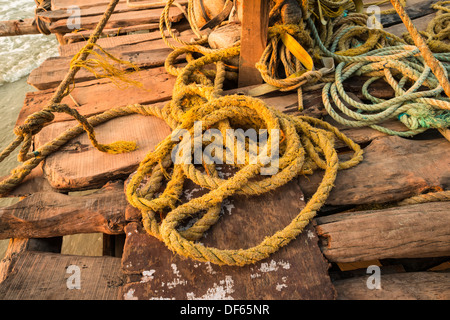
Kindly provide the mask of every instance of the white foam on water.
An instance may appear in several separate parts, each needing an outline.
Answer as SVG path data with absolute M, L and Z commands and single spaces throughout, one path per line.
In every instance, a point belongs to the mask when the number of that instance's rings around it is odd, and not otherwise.
M 0 37 L 0 86 L 7 82 L 14 82 L 28 75 L 31 71 L 39 66 L 47 58 L 58 55 L 57 45 L 57 41 L 54 35 L 47 35 L 26 35 L 7 37 Z M 13 1 L 7 0 L 0 0 L 0 21 L 24 19 L 32 18 L 34 15 L 35 4 L 34 0 L 17 0 Z

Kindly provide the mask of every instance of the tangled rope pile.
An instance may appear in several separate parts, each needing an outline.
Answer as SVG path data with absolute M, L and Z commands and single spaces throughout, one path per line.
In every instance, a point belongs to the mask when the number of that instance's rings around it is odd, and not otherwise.
M 181 254 L 198 260 L 230 265 L 244 265 L 261 260 L 288 243 L 298 235 L 324 203 L 332 187 L 338 170 L 354 166 L 362 160 L 362 149 L 329 124 L 317 119 L 306 117 L 290 117 L 267 106 L 259 99 L 237 95 L 221 96 L 224 80 L 227 76 L 224 60 L 240 54 L 239 46 L 221 50 L 204 51 L 197 46 L 189 46 L 174 51 L 167 59 L 168 70 L 178 75 L 172 99 L 162 110 L 152 106 L 133 105 L 110 110 L 100 115 L 85 119 L 72 109 L 59 103 L 68 92 L 68 87 L 77 71 L 82 67 L 104 25 L 118 0 L 112 0 L 104 17 L 85 47 L 77 56 L 66 78 L 61 84 L 47 107 L 40 112 L 29 116 L 22 127 L 16 130 L 18 136 L 12 147 L 2 153 L 2 159 L 15 147 L 22 144 L 21 153 L 22 166 L 14 170 L 11 176 L 0 184 L 0 193 L 4 195 L 20 182 L 39 163 L 65 143 L 84 131 L 88 132 L 93 144 L 101 151 L 125 152 L 131 150 L 116 144 L 106 146 L 97 143 L 92 127 L 116 117 L 135 113 L 156 116 L 166 121 L 174 131 L 182 129 L 192 131 L 194 122 L 202 120 L 203 130 L 215 126 L 225 133 L 228 128 L 252 127 L 265 130 L 278 129 L 285 137 L 280 144 L 278 154 L 271 154 L 279 157 L 279 172 L 258 180 L 260 170 L 265 164 L 247 162 L 236 166 L 239 170 L 231 179 L 219 179 L 214 165 L 208 165 L 201 169 L 189 164 L 173 165 L 170 156 L 176 143 L 168 136 L 151 152 L 142 161 L 136 173 L 128 184 L 126 192 L 129 202 L 142 211 L 144 226 L 148 232 L 166 243 L 169 248 Z M 239 250 L 223 250 L 205 247 L 195 241 L 218 219 L 222 200 L 234 194 L 252 195 L 266 193 L 286 183 L 300 174 L 310 174 L 318 168 L 325 170 L 324 178 L 316 193 L 301 212 L 286 228 L 267 238 L 260 244 L 252 248 Z M 53 112 L 65 112 L 75 117 L 81 124 L 69 130 L 32 153 L 30 139 L 46 124 L 53 120 Z M 212 190 L 203 196 L 180 205 L 180 198 L 185 178 Z M 183 52 L 196 52 L 208 53 L 199 59 L 191 59 L 185 68 L 170 68 L 170 61 Z M 354 151 L 354 156 L 348 161 L 340 162 L 334 147 L 334 139 L 340 139 Z M 185 218 L 199 216 L 198 220 L 189 230 L 179 231 L 178 226 Z M 164 179 L 168 179 L 167 186 L 160 195 L 155 197 Z M 205 72 L 208 64 L 216 64 L 216 71 Z M 158 221 L 158 213 L 166 215 L 162 221 Z M 141 186 L 146 179 L 150 182 Z
M 197 27 L 192 27 L 198 38 L 192 42 L 181 41 L 172 33 L 168 13 L 173 0 L 169 0 L 161 16 L 160 25 L 163 39 L 174 49 L 164 64 L 168 72 L 177 77 L 171 101 L 161 109 L 153 105 L 133 105 L 111 109 L 104 113 L 86 119 L 75 110 L 61 103 L 62 98 L 70 93 L 69 87 L 80 68 L 92 68 L 103 64 L 87 59 L 118 1 L 112 0 L 86 45 L 72 60 L 69 72 L 46 107 L 41 111 L 28 117 L 24 125 L 16 129 L 17 138 L 0 155 L 0 162 L 21 145 L 19 157 L 24 164 L 14 170 L 9 178 L 0 182 L 0 195 L 5 195 L 21 182 L 39 163 L 71 139 L 85 131 L 98 151 L 113 153 L 129 152 L 138 147 L 131 142 L 120 141 L 106 146 L 97 142 L 93 127 L 116 117 L 137 114 L 157 117 L 164 120 L 175 133 L 184 130 L 190 133 L 191 145 L 195 145 L 194 123 L 201 123 L 203 132 L 212 127 L 220 131 L 224 140 L 228 137 L 227 130 L 235 128 L 252 128 L 270 133 L 266 146 L 271 145 L 273 129 L 283 137 L 277 149 L 268 149 L 268 154 L 279 159 L 278 170 L 274 175 L 261 176 L 260 172 L 268 164 L 251 162 L 247 156 L 244 163 L 229 163 L 237 172 L 229 179 L 221 179 L 214 164 L 174 163 L 172 156 L 178 143 L 171 134 L 158 144 L 154 151 L 147 154 L 126 186 L 126 195 L 129 203 L 141 211 L 144 228 L 151 235 L 161 240 L 173 251 L 190 258 L 222 265 L 242 266 L 262 260 L 298 236 L 327 199 L 339 170 L 356 166 L 362 159 L 362 151 L 360 147 L 328 123 L 312 117 L 286 115 L 268 106 L 261 100 L 250 96 L 232 95 L 223 96 L 224 79 L 236 79 L 237 73 L 226 63 L 241 52 L 239 42 L 224 50 L 207 48 L 205 38 Z M 347 115 L 356 119 L 348 123 L 353 126 L 368 125 L 380 130 L 376 122 L 397 116 L 412 129 L 406 134 L 414 134 L 426 127 L 448 127 L 448 100 L 441 95 L 443 89 L 438 78 L 434 77 L 419 55 L 416 47 L 405 44 L 402 40 L 381 30 L 372 31 L 362 28 L 368 17 L 357 12 L 341 16 L 345 11 L 356 7 L 348 1 L 319 0 L 318 5 L 320 12 L 315 20 L 329 20 L 330 24 L 321 26 L 321 31 L 317 31 L 312 13 L 316 12 L 307 1 L 301 1 L 302 13 L 291 18 L 277 1 L 272 9 L 272 17 L 280 17 L 269 30 L 269 44 L 258 65 L 264 79 L 283 90 L 298 90 L 321 81 L 325 83 L 323 90 L 325 107 L 335 119 L 341 119 L 334 110 L 329 99 L 330 94 L 339 109 L 348 108 L 340 99 L 351 105 L 352 102 L 343 90 L 342 82 L 354 74 L 372 76 L 363 86 L 366 90 L 372 82 L 384 76 L 393 87 L 398 96 L 390 101 L 383 101 L 366 93 L 373 105 L 355 104 L 357 111 L 350 110 Z M 272 191 L 301 174 L 310 174 L 319 169 L 324 170 L 323 180 L 305 207 L 285 228 L 266 238 L 259 244 L 248 249 L 232 250 L 207 247 L 197 241 L 219 218 L 222 201 L 233 195 L 258 195 Z M 65 112 L 79 121 L 79 125 L 66 131 L 54 140 L 31 152 L 31 138 L 55 118 L 53 112 Z M 309 46 L 307 50 L 316 60 L 322 54 L 339 61 L 334 78 L 322 70 L 315 70 L 300 47 Z M 188 179 L 210 191 L 202 196 L 182 203 L 183 184 Z M 354 152 L 348 161 L 340 161 L 334 146 L 339 139 Z M 164 27 L 183 47 L 174 47 L 163 34 Z M 186 54 L 187 65 L 181 68 L 174 65 L 176 57 Z M 214 154 L 234 154 L 226 146 Z M 448 54 L 434 55 L 443 63 L 448 61 Z M 192 21 L 192 7 L 188 7 L 187 18 Z M 278 77 L 281 64 L 285 79 Z M 217 142 L 202 142 L 205 148 Z M 422 86 L 429 87 L 429 91 L 417 91 Z M 189 228 L 185 228 L 186 220 L 193 221 Z M 394 78 L 399 74 L 403 75 L 398 82 Z M 409 80 L 415 83 L 406 89 Z M 245 150 L 249 155 L 250 151 L 247 145 Z
M 423 46 L 413 46 L 405 44 L 403 40 L 380 29 L 372 29 L 359 25 L 346 25 L 334 32 L 332 38 L 323 42 L 312 20 L 307 20 L 314 39 L 324 55 L 332 57 L 339 62 L 336 68 L 334 81 L 326 84 L 323 89 L 323 101 L 328 114 L 337 121 L 347 126 L 356 127 L 368 126 L 372 128 L 391 135 L 410 136 L 420 133 L 430 128 L 445 129 L 450 126 L 450 104 L 448 96 L 448 72 L 450 68 L 450 53 L 421 54 L 420 50 Z M 345 92 L 343 82 L 353 76 L 364 76 L 368 77 L 362 88 L 362 93 L 369 103 L 363 103 L 352 98 Z M 388 100 L 380 99 L 369 94 L 369 86 L 379 79 L 383 79 L 395 91 L 395 98 Z M 389 119 L 398 119 L 409 129 L 405 131 L 395 131 L 379 125 Z M 366 39 L 361 39 L 361 33 L 368 35 Z M 357 42 L 349 49 L 351 41 Z M 360 16 L 349 15 L 350 18 L 356 18 Z
M 264 259 L 297 236 L 324 203 L 332 187 L 338 170 L 351 167 L 362 161 L 362 151 L 360 147 L 327 123 L 314 118 L 304 117 L 290 117 L 267 106 L 259 99 L 238 95 L 220 96 L 224 77 L 223 65 L 218 63 L 215 81 L 203 86 L 193 85 L 191 79 L 195 72 L 208 64 L 222 61 L 224 52 L 219 50 L 189 63 L 178 76 L 171 102 L 160 112 L 162 117 L 175 131 L 184 129 L 190 132 L 193 140 L 194 122 L 201 121 L 203 132 L 208 128 L 218 128 L 225 138 L 227 134 L 226 129 L 248 127 L 271 130 L 276 129 L 281 130 L 286 139 L 280 144 L 279 172 L 264 179 L 256 179 L 263 164 L 250 164 L 247 159 L 245 165 L 232 164 L 239 169 L 232 178 L 222 179 L 218 177 L 215 165 L 205 166 L 203 172 L 192 164 L 173 164 L 171 158 L 172 152 L 177 143 L 169 136 L 157 146 L 154 152 L 148 154 L 128 183 L 126 192 L 128 201 L 142 212 L 144 226 L 147 232 L 161 240 L 172 250 L 182 255 L 201 261 L 209 261 L 213 263 L 240 266 Z M 317 191 L 304 208 L 290 224 L 254 247 L 240 250 L 224 250 L 207 247 L 197 241 L 210 226 L 218 220 L 221 202 L 234 194 L 255 195 L 262 194 L 278 188 L 300 174 L 309 174 L 318 167 L 325 170 L 324 178 Z M 200 186 L 211 190 L 207 194 L 180 205 L 184 182 L 187 178 Z M 344 162 L 339 162 L 334 145 L 334 138 L 340 139 L 354 151 L 353 158 Z M 182 231 L 178 230 L 184 220 L 198 216 L 198 220 L 187 230 Z M 164 172 L 170 172 L 170 178 L 163 192 L 156 196 L 164 178 Z M 239 55 L 239 48 L 235 46 L 233 54 Z M 202 100 L 191 101 L 193 96 Z M 161 216 L 166 216 L 161 220 L 157 218 Z

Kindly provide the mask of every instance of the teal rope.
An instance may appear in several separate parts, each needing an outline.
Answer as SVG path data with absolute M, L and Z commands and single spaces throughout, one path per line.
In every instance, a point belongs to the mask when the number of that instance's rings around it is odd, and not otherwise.
M 367 126 L 390 135 L 407 136 L 412 136 L 431 128 L 446 128 L 450 126 L 450 102 L 443 92 L 442 88 L 430 69 L 424 62 L 417 47 L 398 43 L 356 56 L 344 56 L 333 53 L 336 49 L 340 38 L 355 27 L 348 27 L 339 32 L 328 48 L 323 44 L 312 20 L 308 17 L 307 22 L 314 40 L 324 55 L 334 58 L 338 63 L 336 69 L 334 82 L 325 84 L 322 93 L 323 103 L 330 116 L 339 123 L 353 127 L 360 127 Z M 346 94 L 344 89 L 343 82 L 355 75 L 360 76 L 371 76 L 362 86 L 362 95 L 370 101 L 369 104 L 356 101 Z M 383 79 L 394 89 L 395 97 L 388 100 L 380 99 L 369 94 L 369 86 L 378 79 Z M 399 131 L 391 130 L 378 124 L 390 119 L 398 119 L 409 129 L 406 131 Z M 440 62 L 447 74 L 450 70 L 450 53 L 433 54 Z M 401 75 L 400 81 L 395 80 L 393 73 Z M 404 89 L 408 82 L 414 82 L 408 90 Z M 417 91 L 426 86 L 428 90 Z M 389 36 L 389 33 L 385 32 L 385 36 Z

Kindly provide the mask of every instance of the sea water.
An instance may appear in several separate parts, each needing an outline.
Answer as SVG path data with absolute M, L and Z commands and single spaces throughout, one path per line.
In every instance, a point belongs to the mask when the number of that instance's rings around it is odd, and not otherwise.
M 30 72 L 41 64 L 47 58 L 58 55 L 58 43 L 54 35 L 25 35 L 9 37 L 0 37 L 0 150 L 4 149 L 15 137 L 13 129 L 22 106 L 27 92 L 36 91 L 33 87 L 27 84 L 27 78 Z M 34 0 L 0 0 L 0 21 L 15 20 L 33 18 L 36 5 Z M 102 239 L 101 234 L 91 234 L 87 235 L 76 235 L 72 237 L 84 236 L 83 240 L 69 241 L 63 241 L 63 249 L 69 253 L 89 255 L 98 255 L 98 246 Z M 6 176 L 19 164 L 16 152 L 0 163 L 0 177 Z M 19 200 L 15 198 L 0 198 L 0 209 Z M 3 258 L 9 240 L 0 240 L 0 259 Z
M 47 58 L 53 56 L 58 55 L 57 42 L 54 35 L 48 36 L 39 34 L 37 35 L 26 35 L 7 37 L 0 37 L 0 145 L 1 151 L 14 139 L 14 135 L 12 131 L 19 112 L 23 105 L 26 92 L 33 91 L 35 89 L 26 83 L 27 77 L 32 70 L 36 68 Z M 36 6 L 34 0 L 0 0 L 0 21 L 24 19 L 32 18 L 34 15 L 34 10 Z M 12 155 L 0 164 L 0 177 L 8 174 L 10 170 L 17 165 L 16 157 Z

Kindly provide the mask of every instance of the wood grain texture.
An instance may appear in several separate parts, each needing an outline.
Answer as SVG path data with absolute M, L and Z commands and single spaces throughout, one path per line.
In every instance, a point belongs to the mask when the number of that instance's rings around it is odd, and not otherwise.
M 111 143 L 118 140 L 133 141 L 137 143 L 138 149 L 132 152 L 120 154 L 109 154 L 103 153 L 94 148 L 85 133 L 70 141 L 46 159 L 43 168 L 44 174 L 52 187 L 60 191 L 70 191 L 91 189 L 100 187 L 110 180 L 125 178 L 136 169 L 139 163 L 147 153 L 153 150 L 157 144 L 170 134 L 170 128 L 161 120 L 155 117 L 138 115 L 132 115 L 113 119 L 95 128 L 97 138 L 100 143 Z M 74 121 L 67 121 L 54 123 L 44 128 L 35 138 L 38 147 L 56 137 L 61 133 L 75 125 Z
M 105 256 L 101 257 L 91 257 L 67 255 L 29 251 L 20 254 L 12 272 L 0 285 L 0 299 L 5 300 L 115 300 L 123 280 L 120 271 L 120 258 L 110 257 Z M 67 268 L 72 265 L 78 266 L 80 270 L 80 289 L 68 289 L 67 282 L 73 272 L 67 272 Z
M 71 6 L 76 6 L 80 9 L 80 13 L 82 17 L 90 16 L 94 16 L 103 14 L 107 8 L 108 2 L 101 1 L 97 2 L 74 1 L 67 2 L 62 1 L 53 5 L 55 8 L 50 11 L 43 12 L 39 14 L 44 20 L 51 22 L 62 19 L 66 19 L 70 17 L 73 12 L 66 10 Z M 113 13 L 119 13 L 132 11 L 145 10 L 151 7 L 155 8 L 159 8 L 164 7 L 165 4 L 161 1 L 154 1 L 156 0 L 141 2 L 143 1 L 135 2 L 131 1 L 130 4 L 140 4 L 140 7 L 128 5 L 126 0 L 121 0 L 116 6 Z M 188 1 L 179 1 L 181 5 L 186 5 Z M 143 3 L 149 6 L 142 6 Z
M 420 31 L 425 31 L 429 23 L 436 15 L 436 13 L 432 13 L 415 19 L 412 20 L 412 21 L 415 27 Z M 399 23 L 384 29 L 386 31 L 396 35 L 400 37 L 405 33 L 407 33 L 407 31 L 406 27 L 403 23 Z
M 29 175 L 25 177 L 21 184 L 19 185 L 6 196 L 13 197 L 19 197 L 28 196 L 36 192 L 50 192 L 54 190 L 50 185 L 44 176 L 42 168 L 42 163 L 35 168 L 31 171 Z M 4 177 L 0 177 L 0 181 L 7 178 L 8 176 Z
M 263 83 L 259 70 L 256 69 L 255 65 L 259 60 L 266 46 L 267 40 L 267 33 L 269 21 L 269 0 L 255 0 L 253 1 L 244 1 L 242 5 L 243 7 L 243 11 L 241 35 L 241 48 L 239 66 L 239 77 L 238 81 L 240 87 Z
M 97 40 L 96 44 L 97 44 L 107 51 L 114 50 L 118 52 L 123 51 L 123 52 L 153 49 L 160 49 L 167 48 L 166 43 L 162 40 L 160 30 L 146 33 L 140 33 L 107 37 L 104 37 Z M 61 56 L 69 56 L 72 58 L 83 47 L 87 44 L 87 40 L 85 41 L 80 41 L 57 47 Z M 195 34 L 190 30 L 179 33 L 176 31 L 173 32 L 178 35 L 179 39 L 186 41 L 190 41 L 190 39 L 195 37 Z M 168 41 L 173 44 L 177 44 L 178 43 L 169 37 Z M 119 48 L 113 49 L 115 47 Z
M 71 6 L 74 5 L 83 9 L 94 7 L 101 7 L 105 10 L 110 1 L 106 0 L 100 0 L 96 1 L 88 0 L 51 0 L 51 6 L 52 10 L 57 10 L 66 9 Z M 130 0 L 130 4 L 157 4 L 161 5 L 164 1 L 158 0 L 136 0 L 134 1 Z M 127 4 L 127 0 L 120 0 L 117 6 L 122 7 Z M 185 3 L 181 0 L 180 3 Z
M 25 35 L 36 34 L 40 34 L 40 32 L 34 23 L 34 19 L 22 19 L 18 20 L 0 21 L 0 37 L 9 36 Z
M 116 28 L 121 27 L 154 23 L 158 23 L 162 12 L 162 8 L 158 8 L 154 9 L 150 9 L 134 11 L 113 13 L 104 28 Z M 65 18 L 63 17 L 51 23 L 48 28 L 53 33 L 68 33 L 73 31 L 73 29 L 69 28 L 70 24 L 68 20 L 72 18 Z M 101 14 L 90 16 L 81 16 L 79 20 L 80 27 L 77 29 L 94 29 L 102 17 L 103 11 Z M 169 11 L 169 18 L 171 22 L 179 22 L 184 16 L 181 10 L 175 7 Z
M 97 44 L 104 49 L 106 49 L 118 46 L 128 45 L 140 43 L 148 41 L 156 40 L 161 39 L 160 31 L 153 31 L 155 32 L 133 34 L 127 35 L 123 35 L 115 37 L 106 37 L 98 39 L 96 43 Z M 60 46 L 58 48 L 60 56 L 70 56 L 72 57 L 81 49 L 87 44 L 87 41 L 81 41 L 69 44 Z
M 104 112 L 112 108 L 124 106 L 131 104 L 150 104 L 171 99 L 173 88 L 176 78 L 168 74 L 163 67 L 142 70 L 132 74 L 128 78 L 141 82 L 142 87 L 131 86 L 120 88 L 109 79 L 98 79 L 86 81 L 77 84 L 75 88 L 71 91 L 72 98 L 68 96 L 64 97 L 61 103 L 66 104 L 70 107 L 75 109 L 82 115 L 87 117 Z M 35 112 L 39 111 L 47 105 L 54 93 L 55 88 L 26 93 L 24 104 L 19 114 L 16 122 L 16 126 L 23 124 L 27 117 Z M 74 118 L 64 113 L 56 113 L 54 122 L 72 120 Z M 77 102 L 77 106 L 73 100 Z
M 127 203 L 123 190 L 123 183 L 117 182 L 108 184 L 94 193 L 82 196 L 71 196 L 55 192 L 38 192 L 11 206 L 0 209 L 0 239 L 15 238 L 44 238 L 83 233 L 92 233 L 101 232 L 107 234 L 118 234 L 123 233 L 125 210 Z
M 352 262 L 391 258 L 419 258 L 449 256 L 450 252 L 450 217 L 449 212 L 450 206 L 448 202 L 432 202 L 428 203 L 375 210 L 350 212 L 321 217 L 315 219 L 317 233 L 321 239 L 321 250 L 328 260 L 334 262 Z
M 436 11 L 430 7 L 432 3 L 437 2 L 434 0 L 408 0 L 405 9 L 406 12 L 411 19 L 415 19 L 432 13 Z M 380 20 L 384 27 L 389 27 L 398 24 L 402 24 L 402 21 L 396 12 L 391 14 L 385 15 L 381 15 Z M 393 7 L 389 4 L 388 7 L 382 7 L 381 10 L 389 9 Z
M 138 31 L 141 32 L 143 31 L 152 32 L 159 29 L 159 24 L 155 23 L 148 24 L 143 24 L 139 25 L 116 28 L 102 29 L 102 36 L 111 37 L 126 35 L 129 33 Z M 67 42 L 69 44 L 79 41 L 87 41 L 92 34 L 94 30 L 84 30 L 82 31 L 74 32 L 70 33 L 66 33 L 63 37 Z
M 20 255 L 21 254 L 26 251 L 29 244 L 29 239 L 10 239 L 9 242 L 8 247 L 4 256 L 0 261 L 0 285 L 8 276 L 12 271 L 17 260 Z
M 338 293 L 337 300 L 446 300 L 450 299 L 450 273 L 426 272 L 408 272 L 404 273 L 380 275 L 381 289 L 368 289 L 366 283 L 369 276 L 365 277 L 357 277 L 349 279 L 336 281 L 333 283 Z
M 299 237 L 266 259 L 252 265 L 240 267 L 219 266 L 187 259 L 173 253 L 161 242 L 145 233 L 139 222 L 130 222 L 125 229 L 126 239 L 122 261 L 123 273 L 129 276 L 121 294 L 121 299 L 157 299 L 161 298 L 185 300 L 208 299 L 333 299 L 335 294 L 327 273 L 327 265 L 317 245 L 317 238 L 310 224 Z M 256 197 L 232 197 L 225 201 L 221 218 L 200 241 L 205 245 L 232 249 L 247 248 L 256 244 L 286 225 L 297 215 L 304 205 L 300 188 L 294 181 L 268 194 Z M 189 183 L 184 193 L 187 198 L 199 196 L 205 191 Z M 133 220 L 140 215 L 129 208 L 127 218 Z
M 149 49 L 148 43 L 139 43 L 132 45 L 128 45 L 126 49 L 124 46 L 114 47 L 108 52 L 119 59 L 133 63 L 137 67 L 142 69 L 163 66 L 166 59 L 171 50 L 169 47 L 162 47 L 153 49 Z M 71 57 L 66 56 L 64 57 L 52 57 L 47 59 L 37 68 L 32 71 L 29 76 L 27 82 L 34 87 L 40 90 L 55 88 L 60 84 L 69 70 Z M 96 79 L 95 75 L 85 69 L 81 69 L 75 76 L 75 83 Z M 112 64 L 119 68 L 129 68 L 126 66 L 121 66 L 117 63 Z M 176 60 L 181 62 L 181 58 Z
M 393 136 L 375 138 L 364 150 L 363 161 L 353 168 L 339 171 L 335 182 L 326 203 L 330 205 L 355 205 L 392 202 L 398 201 L 437 188 L 447 188 L 450 184 L 450 153 L 449 142 L 443 138 L 431 140 L 411 140 Z M 306 177 L 300 177 L 299 181 L 306 198 L 312 197 L 324 174 L 320 171 L 316 171 L 313 175 Z

